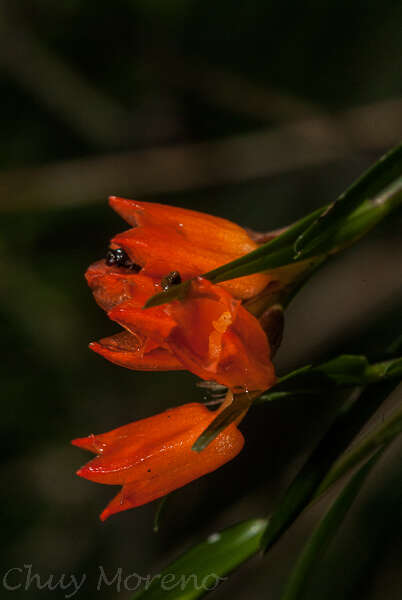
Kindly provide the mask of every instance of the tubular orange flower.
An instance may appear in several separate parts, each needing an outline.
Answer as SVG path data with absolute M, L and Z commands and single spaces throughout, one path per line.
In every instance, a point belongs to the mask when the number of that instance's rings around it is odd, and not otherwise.
M 112 247 L 122 248 L 128 255 L 132 261 L 142 267 L 142 273 L 159 279 L 171 271 L 178 271 L 185 280 L 194 277 L 220 266 L 256 249 L 257 245 L 243 228 L 227 220 L 191 210 L 154 203 L 140 202 L 114 197 L 110 197 L 110 204 L 114 210 L 124 218 L 133 228 L 117 235 L 112 240 Z M 271 279 L 268 275 L 261 273 L 232 280 L 221 284 L 237 298 L 246 299 L 255 295 L 265 288 Z
M 146 299 L 161 290 L 161 278 L 176 269 L 184 279 L 197 276 L 201 272 L 254 249 L 255 245 L 243 229 L 228 221 L 188 210 L 154 204 L 111 198 L 111 205 L 136 228 L 112 238 L 112 251 L 107 260 L 95 263 L 87 270 L 86 277 L 97 302 L 107 312 L 109 317 L 127 330 L 89 345 L 92 349 L 114 363 L 136 370 L 158 370 L 187 369 L 204 379 L 212 379 L 234 390 L 265 390 L 275 382 L 268 340 L 257 319 L 250 314 L 233 294 L 242 297 L 258 292 L 269 280 L 265 275 L 242 278 L 236 281 L 232 290 L 229 285 L 215 285 L 198 277 L 192 283 L 186 299 L 143 310 Z
M 193 443 L 214 418 L 214 414 L 201 404 L 193 403 L 167 410 L 160 414 L 140 420 L 103 434 L 90 436 L 73 440 L 72 444 L 95 453 L 96 457 L 79 470 L 77 474 L 92 481 L 107 484 L 117 484 L 123 486 L 122 490 L 109 504 L 99 517 L 104 520 L 112 514 L 131 508 L 139 506 L 161 497 L 201 476 L 213 471 L 232 459 L 239 453 L 244 444 L 244 438 L 234 423 L 226 428 L 205 450 L 198 454 L 191 450 Z
M 113 306 L 108 312 L 108 316 L 126 329 L 127 333 L 115 335 L 90 345 L 92 349 L 117 364 L 138 370 L 159 369 L 187 369 L 204 379 L 212 379 L 236 391 L 253 390 L 265 390 L 275 382 L 274 370 L 270 358 L 270 348 L 265 334 L 258 321 L 236 300 L 225 290 L 200 277 L 192 282 L 189 293 L 185 299 L 144 310 L 134 290 L 133 297 Z

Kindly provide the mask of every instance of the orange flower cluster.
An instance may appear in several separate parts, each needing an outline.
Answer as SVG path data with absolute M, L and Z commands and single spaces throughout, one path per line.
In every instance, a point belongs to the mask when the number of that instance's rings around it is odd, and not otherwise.
M 96 300 L 112 320 L 120 324 L 126 331 L 90 344 L 92 349 L 114 363 L 136 370 L 158 370 L 187 369 L 204 379 L 212 379 L 232 389 L 264 390 L 272 384 L 274 377 L 267 338 L 259 323 L 241 304 L 240 298 L 250 298 L 267 285 L 269 277 L 263 274 L 240 278 L 217 286 L 199 278 L 193 281 L 187 299 L 144 310 L 143 307 L 148 298 L 162 290 L 163 280 L 172 271 L 182 280 L 190 279 L 253 250 L 256 246 L 243 229 L 228 221 L 193 211 L 149 203 L 111 198 L 111 206 L 135 227 L 114 237 L 111 243 L 111 260 L 100 261 L 88 268 L 86 278 Z M 113 252 L 120 252 L 115 261 Z
M 229 221 L 190 210 L 112 197 L 109 204 L 133 227 L 113 238 L 106 259 L 91 265 L 85 276 L 97 302 L 110 318 L 123 327 L 123 331 L 89 346 L 113 363 L 135 370 L 189 370 L 205 380 L 213 380 L 235 391 L 262 391 L 270 387 L 275 381 L 268 340 L 258 320 L 243 307 L 241 301 L 257 295 L 270 282 L 267 274 L 257 274 L 214 285 L 199 275 L 254 250 L 257 246 L 242 228 Z M 189 404 L 101 435 L 75 440 L 74 444 L 97 453 L 97 457 L 77 473 L 94 481 L 123 484 L 123 490 L 102 514 L 104 518 L 112 513 L 153 500 L 220 466 L 235 456 L 243 446 L 243 437 L 233 424 L 199 455 L 192 451 L 190 447 L 215 416 L 202 405 Z M 188 279 L 192 280 L 186 298 L 144 310 L 144 304 L 155 293 Z M 149 470 L 142 468 L 149 461 Z

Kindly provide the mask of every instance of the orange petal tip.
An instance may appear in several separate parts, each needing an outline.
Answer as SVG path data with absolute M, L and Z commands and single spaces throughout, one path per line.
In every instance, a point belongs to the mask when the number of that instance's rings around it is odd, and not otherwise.
M 91 475 L 91 470 L 88 466 L 89 463 L 86 464 L 76 471 L 76 474 L 81 477 L 90 480 L 92 480 Z
M 98 453 L 98 452 L 95 441 L 95 437 L 92 433 L 91 435 L 85 437 L 73 439 L 70 443 L 73 445 L 82 449 L 90 451 L 94 453 Z
M 136 216 L 138 212 L 139 207 L 136 201 L 119 197 L 113 196 L 109 196 L 109 204 L 114 211 L 118 214 L 132 226 L 137 226 L 137 221 Z
M 88 439 L 88 437 L 83 437 L 85 438 L 77 438 L 70 441 L 71 444 L 77 447 L 87 449 Z
M 110 515 L 111 514 L 107 507 L 105 508 L 99 516 L 100 521 L 104 522 Z

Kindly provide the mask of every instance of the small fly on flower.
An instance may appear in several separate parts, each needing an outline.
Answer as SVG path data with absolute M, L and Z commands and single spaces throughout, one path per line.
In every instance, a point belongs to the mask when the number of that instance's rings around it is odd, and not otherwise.
M 109 249 L 106 255 L 105 262 L 107 266 L 114 266 L 123 267 L 127 268 L 136 272 L 140 271 L 142 267 L 131 261 L 127 253 L 121 248 L 114 249 Z
M 179 272 L 177 271 L 172 271 L 166 276 L 161 280 L 161 287 L 163 291 L 167 291 L 172 285 L 179 285 L 182 281 L 182 279 Z

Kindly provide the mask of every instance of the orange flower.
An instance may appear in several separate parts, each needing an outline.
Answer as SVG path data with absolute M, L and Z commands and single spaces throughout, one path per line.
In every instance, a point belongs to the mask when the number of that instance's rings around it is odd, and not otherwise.
M 152 295 L 160 290 L 160 281 L 154 280 L 150 277 L 135 272 L 125 267 L 106 266 L 105 261 L 99 261 L 88 268 L 86 275 L 87 281 L 93 292 L 94 297 L 98 304 L 110 315 L 112 310 L 116 307 L 125 305 L 129 302 L 133 309 L 141 310 L 147 299 Z M 135 332 L 125 331 L 103 339 L 96 343 L 91 343 L 90 348 L 114 363 L 135 370 L 166 370 L 183 369 L 183 366 L 168 349 L 152 341 L 144 330 Z
M 117 484 L 123 486 L 122 490 L 109 504 L 99 517 L 104 520 L 112 514 L 150 502 L 218 468 L 235 457 L 243 447 L 244 438 L 234 423 L 229 426 L 204 450 L 198 454 L 191 449 L 194 442 L 214 418 L 214 414 L 201 404 L 194 403 L 167 410 L 160 414 L 138 421 L 103 434 L 90 436 L 73 440 L 72 444 L 95 453 L 96 457 L 79 470 L 77 474 L 92 481 L 107 484 Z
M 183 209 L 154 204 L 111 198 L 111 205 L 136 228 L 115 237 L 112 241 L 112 248 L 106 260 L 95 263 L 87 270 L 86 277 L 97 302 L 107 312 L 109 317 L 127 330 L 91 344 L 92 349 L 114 363 L 136 370 L 160 370 L 187 369 L 204 379 L 212 379 L 236 391 L 268 389 L 275 381 L 268 340 L 257 319 L 250 314 L 232 294 L 242 297 L 256 293 L 269 280 L 266 275 L 248 277 L 217 286 L 199 277 L 193 281 L 186 299 L 143 310 L 146 299 L 161 290 L 163 277 L 176 269 L 184 279 L 195 277 L 201 272 L 254 249 L 255 245 L 244 230 L 229 221 Z M 219 263 L 215 252 L 221 250 Z
M 115 304 L 114 299 L 106 306 L 113 306 L 108 312 L 109 317 L 124 327 L 127 331 L 91 344 L 92 349 L 117 364 L 138 370 L 148 370 L 187 369 L 206 380 L 212 379 L 236 391 L 266 390 L 275 382 L 274 370 L 270 358 L 270 348 L 265 334 L 258 321 L 228 291 L 201 278 L 197 278 L 192 283 L 186 299 L 143 310 L 143 288 L 132 288 L 132 298 Z M 107 274 L 101 285 L 99 281 L 94 293 L 103 297 L 110 278 Z M 113 290 L 117 288 L 113 275 Z M 119 283 L 125 285 L 123 276 Z M 122 297 L 120 288 L 116 294 Z
M 243 228 L 227 220 L 191 210 L 154 203 L 134 201 L 115 197 L 109 199 L 111 207 L 126 220 L 133 228 L 117 235 L 112 240 L 112 247 L 122 248 L 133 262 L 141 266 L 143 274 L 160 279 L 172 271 L 178 271 L 183 279 L 189 279 L 207 272 L 244 255 L 258 247 Z M 220 284 L 237 298 L 246 299 L 254 296 L 265 288 L 271 279 L 268 275 L 259 273 Z

